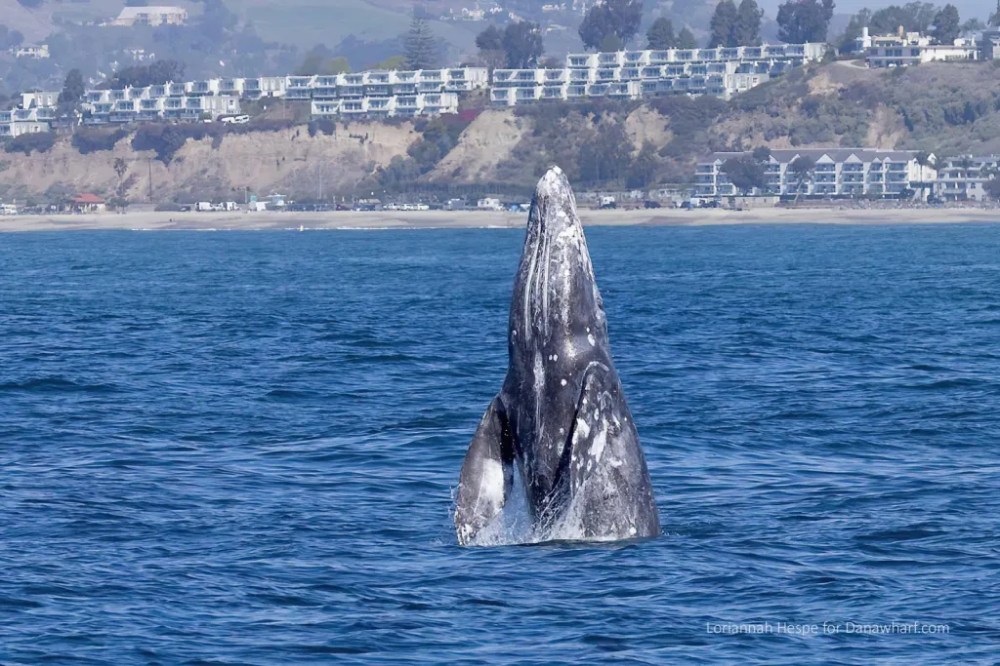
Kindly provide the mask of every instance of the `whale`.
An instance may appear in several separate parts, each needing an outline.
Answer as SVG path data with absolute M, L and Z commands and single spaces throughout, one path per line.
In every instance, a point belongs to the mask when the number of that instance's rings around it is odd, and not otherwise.
M 538 182 L 531 205 L 521 259 L 514 282 L 507 333 L 509 364 L 502 386 L 485 411 L 470 442 L 460 473 L 453 516 L 459 545 L 475 545 L 501 519 L 506 505 L 526 506 L 532 532 L 541 540 L 611 541 L 652 537 L 660 533 L 659 518 L 649 473 L 636 428 L 610 351 L 606 316 L 572 189 L 564 172 L 553 166 Z

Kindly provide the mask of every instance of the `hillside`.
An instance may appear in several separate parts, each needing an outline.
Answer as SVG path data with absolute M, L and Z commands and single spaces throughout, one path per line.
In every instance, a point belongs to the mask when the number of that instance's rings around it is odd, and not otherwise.
M 184 131 L 202 138 L 184 140 L 180 129 L 170 130 L 172 137 L 116 136 L 113 146 L 81 155 L 69 137 L 61 137 L 52 148 L 10 145 L 0 155 L 0 197 L 24 199 L 73 190 L 112 194 L 118 181 L 112 166 L 116 157 L 126 160 L 125 185 L 131 200 L 148 200 L 150 170 L 155 201 L 229 197 L 246 187 L 261 194 L 277 191 L 308 199 L 379 192 L 440 192 L 458 187 L 476 190 L 525 190 L 548 165 L 558 162 L 581 187 L 646 187 L 689 182 L 697 160 L 713 150 L 803 147 L 862 146 L 927 150 L 942 156 L 1000 151 L 1000 67 L 990 64 L 938 64 L 882 73 L 839 62 L 806 68 L 727 102 L 711 98 L 670 97 L 626 104 L 595 100 L 585 104 L 528 106 L 409 122 L 306 125 L 237 133 L 227 128 L 191 126 Z M 170 144 L 159 154 L 146 145 L 153 139 Z

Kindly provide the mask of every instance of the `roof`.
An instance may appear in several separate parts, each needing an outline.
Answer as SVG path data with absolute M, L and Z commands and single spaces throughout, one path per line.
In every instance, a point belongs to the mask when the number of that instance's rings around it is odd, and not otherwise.
M 104 199 L 92 193 L 86 193 L 75 196 L 71 201 L 76 204 L 101 204 L 106 203 Z
M 917 151 L 873 149 L 869 148 L 832 148 L 828 149 L 772 149 L 770 153 L 772 160 L 779 163 L 789 163 L 799 156 L 804 156 L 819 160 L 825 156 L 834 162 L 846 162 L 851 160 L 852 156 L 862 162 L 886 161 L 899 162 L 908 162 L 916 157 Z M 712 154 L 711 161 L 723 160 L 750 155 L 750 151 L 744 152 L 717 152 Z
M 186 10 L 182 8 L 174 6 L 138 6 L 134 7 L 124 7 L 118 17 L 119 20 L 134 20 L 144 16 L 152 15 L 173 14 L 186 14 Z

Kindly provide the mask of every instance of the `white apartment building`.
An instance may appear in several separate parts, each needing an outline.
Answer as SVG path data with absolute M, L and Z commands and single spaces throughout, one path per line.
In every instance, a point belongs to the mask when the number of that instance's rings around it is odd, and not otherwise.
M 891 35 L 871 36 L 866 26 L 862 31 L 862 35 L 858 40 L 858 44 L 865 54 L 867 65 L 872 68 L 902 67 L 937 61 L 969 61 L 978 59 L 980 49 L 973 39 L 956 39 L 953 44 L 934 44 L 932 39 L 917 32 L 913 32 Z
M 48 59 L 50 56 L 49 47 L 45 44 L 27 45 L 10 49 L 12 53 L 16 58 L 39 59 Z
M 886 150 L 866 148 L 834 148 L 830 149 L 788 149 L 772 150 L 765 167 L 767 187 L 756 194 L 831 198 L 871 196 L 882 197 L 898 197 L 907 190 L 923 190 L 937 178 L 931 154 L 928 165 L 919 165 L 916 151 Z M 730 159 L 752 157 L 751 152 L 719 152 L 697 165 L 692 192 L 694 196 L 712 198 L 734 196 L 741 194 L 725 174 L 724 165 Z M 814 161 L 815 166 L 809 173 L 799 175 L 791 165 L 800 156 Z
M 374 71 L 329 75 L 213 79 L 116 90 L 89 90 L 84 95 L 84 110 L 90 112 L 87 122 L 91 124 L 149 121 L 159 118 L 195 120 L 205 115 L 216 116 L 241 113 L 240 99 L 280 98 L 310 102 L 314 117 L 329 117 L 338 115 L 379 117 L 429 115 L 458 112 L 458 95 L 486 87 L 489 80 L 486 68 L 451 68 L 436 70 L 401 71 Z
M 510 106 L 544 100 L 569 100 L 598 97 L 625 99 L 674 94 L 695 95 L 712 95 L 728 99 L 734 94 L 748 90 L 807 62 L 821 60 L 827 49 L 825 44 L 812 43 L 709 49 L 678 49 L 568 54 L 565 68 L 533 69 L 494 69 L 490 95 L 493 105 Z
M 324 118 L 362 116 L 375 118 L 388 117 L 411 117 L 427 115 L 453 114 L 458 112 L 458 95 L 454 93 L 422 93 L 410 95 L 396 95 L 385 97 L 362 97 L 341 99 L 313 100 L 311 110 L 312 118 Z
M 0 110 L 0 137 L 13 138 L 26 134 L 51 131 L 51 123 L 54 119 L 54 112 L 50 109 L 31 108 L 31 109 Z
M 986 182 L 1000 176 L 1000 155 L 970 156 L 952 158 L 938 165 L 937 179 L 934 186 L 934 194 L 945 201 L 985 201 L 988 197 L 984 188 Z
M 144 6 L 140 7 L 124 7 L 118 17 L 109 24 L 118 27 L 130 27 L 136 25 L 158 26 L 163 25 L 182 25 L 187 22 L 188 14 L 185 9 L 173 6 Z
M 115 90 L 88 91 L 85 96 L 84 111 L 89 113 L 83 121 L 87 124 L 123 123 L 161 120 L 182 120 L 193 121 L 208 117 L 213 119 L 223 115 L 237 115 L 241 112 L 240 98 L 226 95 L 193 94 L 185 90 L 191 84 L 168 84 L 161 86 Z
M 56 91 L 36 91 L 21 94 L 21 108 L 25 109 L 36 108 L 51 108 L 57 106 L 60 93 Z

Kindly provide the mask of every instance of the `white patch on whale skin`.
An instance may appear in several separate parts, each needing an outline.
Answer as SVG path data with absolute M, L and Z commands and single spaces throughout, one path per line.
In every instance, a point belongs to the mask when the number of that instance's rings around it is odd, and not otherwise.
M 480 485 L 480 499 L 494 506 L 499 506 L 503 504 L 504 496 L 504 472 L 502 464 L 498 460 L 489 459 L 483 461 Z
M 595 460 L 600 460 L 601 457 L 605 449 L 607 442 L 607 428 L 602 428 L 595 433 L 591 446 L 590 453 Z
M 593 334 L 588 334 L 587 339 L 591 346 L 595 346 L 596 342 L 595 338 Z
M 561 382 L 561 386 L 565 386 L 567 385 L 567 381 L 566 379 L 562 379 Z

